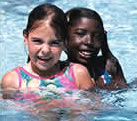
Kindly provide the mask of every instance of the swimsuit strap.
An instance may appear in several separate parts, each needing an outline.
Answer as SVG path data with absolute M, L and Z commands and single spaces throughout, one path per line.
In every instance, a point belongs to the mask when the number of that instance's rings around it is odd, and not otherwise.
M 19 70 L 20 72 L 20 67 L 16 67 L 18 68 L 15 68 L 15 70 L 19 78 L 19 87 L 20 89 L 22 84 L 22 80 Z
M 70 67 L 69 72 L 71 74 L 72 80 L 69 81 L 73 82 L 74 87 L 72 87 L 78 89 L 78 86 L 77 86 L 75 77 L 74 72 L 74 63 L 70 63 Z
M 74 63 L 70 63 L 69 66 L 67 66 L 64 72 L 64 76 L 61 76 L 59 79 L 64 86 L 65 87 L 73 89 L 78 89 L 75 78 L 74 73 Z

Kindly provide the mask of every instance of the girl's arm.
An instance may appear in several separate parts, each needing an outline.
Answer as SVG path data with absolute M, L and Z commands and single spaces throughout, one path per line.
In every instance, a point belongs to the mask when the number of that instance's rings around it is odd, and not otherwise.
M 105 69 L 112 77 L 112 82 L 110 84 L 110 89 L 118 89 L 123 88 L 128 86 L 126 82 L 126 80 L 124 76 L 123 72 L 118 60 L 115 58 L 109 58 L 111 59 L 107 59 L 106 62 Z
M 102 48 L 101 46 L 102 54 L 102 55 L 105 60 L 105 71 L 106 71 L 111 75 L 113 80 L 112 80 L 111 84 L 107 85 L 105 85 L 105 88 L 116 89 L 122 88 L 127 86 L 125 78 L 120 64 L 118 60 L 112 53 L 109 48 L 107 41 L 107 34 L 105 31 L 104 36 L 104 41 L 102 43 Z
M 14 97 L 12 96 L 16 93 L 13 92 L 17 91 L 17 90 L 19 86 L 17 82 L 18 82 L 18 76 L 16 72 L 14 71 L 10 71 L 12 72 L 7 72 L 3 77 L 1 81 L 1 85 L 3 97 L 5 99 L 10 99 Z
M 74 73 L 77 85 L 79 88 L 79 89 L 88 90 L 92 89 L 95 85 L 95 83 L 93 79 L 91 78 L 89 73 L 86 67 L 80 64 L 75 64 L 74 67 Z

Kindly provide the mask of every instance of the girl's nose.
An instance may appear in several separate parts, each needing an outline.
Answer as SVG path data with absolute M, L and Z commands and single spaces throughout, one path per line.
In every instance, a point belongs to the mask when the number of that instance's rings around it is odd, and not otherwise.
M 42 47 L 42 54 L 46 54 L 50 53 L 51 50 L 49 45 L 45 45 L 45 43 Z
M 86 36 L 85 44 L 93 44 L 93 36 L 89 34 Z

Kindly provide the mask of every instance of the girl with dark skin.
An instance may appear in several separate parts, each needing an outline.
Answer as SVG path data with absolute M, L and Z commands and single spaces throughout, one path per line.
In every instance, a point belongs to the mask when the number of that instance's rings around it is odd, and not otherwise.
M 127 87 L 127 85 L 122 69 L 118 60 L 111 52 L 108 45 L 107 40 L 107 33 L 104 29 L 103 24 L 103 22 L 99 14 L 93 10 L 86 8 L 74 8 L 66 12 L 66 14 L 68 22 L 68 33 L 66 42 L 66 46 L 67 50 L 66 52 L 68 55 L 68 59 L 69 61 L 78 63 L 82 64 L 87 67 L 88 70 L 90 74 L 91 78 L 94 78 L 96 85 L 97 88 L 115 90 L 113 89 L 118 89 L 122 88 Z M 99 51 L 101 51 L 103 55 L 99 56 L 98 55 Z

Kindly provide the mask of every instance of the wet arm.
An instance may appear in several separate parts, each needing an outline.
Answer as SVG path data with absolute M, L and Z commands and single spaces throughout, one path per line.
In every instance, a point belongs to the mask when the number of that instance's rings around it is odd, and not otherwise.
M 111 59 L 107 59 L 106 61 L 105 68 L 105 73 L 107 72 L 108 74 L 101 75 L 96 81 L 97 88 L 98 87 L 104 89 L 116 90 L 117 89 L 124 88 L 128 86 L 125 79 L 123 72 L 119 63 L 117 59 L 116 61 L 114 58 L 114 61 L 111 57 Z
M 119 61 L 116 59 L 108 59 L 106 63 L 106 67 L 105 68 L 107 72 L 111 74 L 113 80 L 112 81 L 112 86 L 113 84 L 114 88 L 118 88 L 116 89 L 121 88 L 127 87 L 126 78 L 125 80 L 124 74 L 120 65 Z
M 1 82 L 2 94 L 4 99 L 11 99 L 16 91 L 18 87 L 17 81 L 17 77 L 15 73 L 16 72 L 9 72 L 5 74 L 2 79 Z
M 127 87 L 127 84 L 125 79 L 124 74 L 122 70 L 121 66 L 118 60 L 112 53 L 109 48 L 107 40 L 107 34 L 105 31 L 104 36 L 104 41 L 102 43 L 102 48 L 101 46 L 102 54 L 102 55 L 105 60 L 105 71 L 106 71 L 110 74 L 112 75 L 112 79 L 113 79 L 111 84 L 110 85 L 106 85 L 106 87 L 113 88 L 113 89 L 117 89 L 125 87 Z

